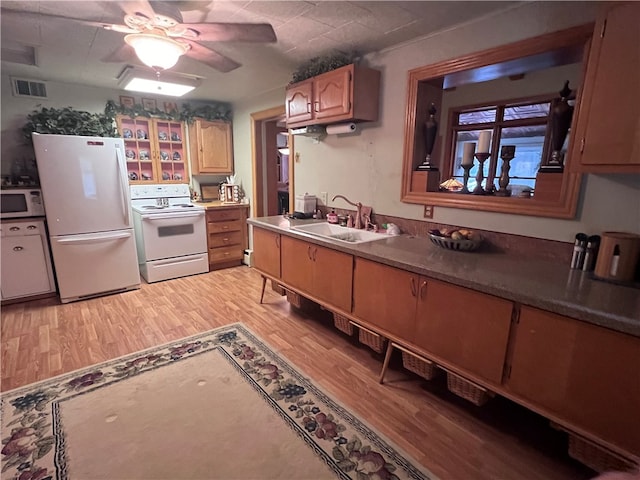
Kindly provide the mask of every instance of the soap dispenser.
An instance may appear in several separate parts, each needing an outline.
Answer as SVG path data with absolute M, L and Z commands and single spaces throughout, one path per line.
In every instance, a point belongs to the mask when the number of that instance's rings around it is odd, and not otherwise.
M 338 224 L 339 221 L 338 216 L 337 214 L 336 214 L 334 209 L 332 209 L 332 211 L 326 215 L 327 222 L 333 224 Z

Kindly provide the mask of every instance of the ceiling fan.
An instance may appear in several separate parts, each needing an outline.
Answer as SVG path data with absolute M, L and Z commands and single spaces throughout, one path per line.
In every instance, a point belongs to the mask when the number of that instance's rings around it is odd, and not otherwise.
M 130 62 L 134 50 L 142 63 L 146 64 L 157 72 L 173 67 L 181 55 L 186 55 L 221 72 L 229 72 L 241 66 L 241 64 L 199 42 L 273 42 L 277 40 L 272 26 L 267 23 L 219 23 L 215 22 L 195 23 L 184 23 L 180 8 L 192 9 L 189 5 L 195 2 L 154 1 L 138 0 L 134 1 L 107 2 L 112 5 L 117 4 L 124 15 L 124 24 L 111 24 L 55 15 L 44 14 L 44 16 L 62 18 L 125 34 L 124 38 L 125 44 L 103 60 L 109 62 Z

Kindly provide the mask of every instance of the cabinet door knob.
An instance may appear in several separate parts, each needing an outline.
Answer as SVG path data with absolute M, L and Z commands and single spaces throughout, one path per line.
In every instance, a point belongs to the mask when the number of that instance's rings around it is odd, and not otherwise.
M 12 249 L 15 251 L 21 251 L 25 249 L 21 246 L 16 246 Z

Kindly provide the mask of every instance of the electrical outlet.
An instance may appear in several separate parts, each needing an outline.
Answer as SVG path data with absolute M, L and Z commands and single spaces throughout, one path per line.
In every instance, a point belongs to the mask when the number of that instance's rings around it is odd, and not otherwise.
M 427 218 L 432 219 L 433 217 L 433 213 L 434 207 L 431 205 L 425 205 L 424 208 L 424 218 Z
M 328 193 L 326 192 L 321 192 L 321 194 L 320 195 L 322 204 L 326 206 L 328 203 Z

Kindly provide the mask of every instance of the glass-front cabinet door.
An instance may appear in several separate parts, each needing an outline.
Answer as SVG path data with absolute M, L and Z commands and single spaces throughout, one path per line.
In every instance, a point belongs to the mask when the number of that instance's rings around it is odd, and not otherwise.
M 185 155 L 183 125 L 181 122 L 176 122 L 160 120 L 155 120 L 159 149 L 159 160 L 161 180 L 168 181 L 185 182 L 187 176 L 185 170 Z
M 118 127 L 120 134 L 124 140 L 125 146 L 125 154 L 129 181 L 138 183 L 155 181 L 156 177 L 155 168 L 152 156 L 151 140 L 152 126 L 151 119 L 136 117 L 138 118 L 121 117 L 118 122 Z
M 184 124 L 180 122 L 142 117 L 117 116 L 118 131 L 124 140 L 127 165 L 128 177 L 131 184 L 152 183 L 186 183 L 188 180 L 187 176 L 184 140 Z

